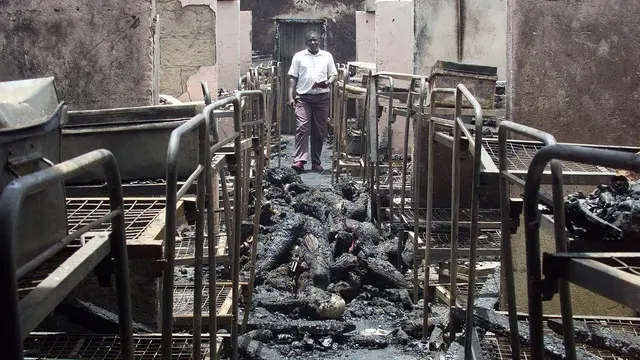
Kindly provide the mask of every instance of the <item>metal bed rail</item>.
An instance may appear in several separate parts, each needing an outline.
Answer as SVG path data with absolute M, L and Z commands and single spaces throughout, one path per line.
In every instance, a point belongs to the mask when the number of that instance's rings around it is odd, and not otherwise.
M 512 360 L 520 359 L 520 348 L 518 328 L 513 261 L 511 247 L 510 210 L 510 183 L 524 188 L 525 184 L 523 180 L 509 172 L 507 156 L 507 141 L 511 132 L 540 141 L 546 146 L 556 144 L 556 139 L 550 134 L 528 126 L 508 121 L 502 121 L 498 128 L 499 156 L 499 181 L 502 224 L 501 237 L 501 247 L 502 269 L 506 284 L 507 302 L 512 350 Z M 562 169 L 560 161 L 554 159 L 550 163 L 553 188 L 553 200 L 545 202 L 553 204 L 554 216 L 554 228 L 557 252 L 567 252 L 567 246 L 565 234 L 564 202 Z M 565 346 L 574 342 L 573 324 L 569 286 L 567 281 L 559 281 L 562 318 Z M 575 359 L 575 352 L 566 354 L 568 359 Z
M 259 229 L 262 200 L 262 185 L 265 157 L 264 147 L 266 143 L 264 127 L 265 127 L 266 105 L 266 97 L 264 92 L 260 90 L 254 90 L 250 91 L 239 91 L 236 96 L 240 103 L 244 97 L 257 100 L 258 104 L 258 109 L 257 120 L 249 119 L 251 121 L 245 122 L 241 122 L 241 124 L 252 123 L 259 135 L 257 140 L 252 149 L 254 154 L 256 166 L 255 197 L 253 200 L 254 204 L 253 230 L 252 235 L 250 261 L 250 274 L 246 304 L 246 311 L 244 312 L 241 330 L 242 334 L 246 329 L 252 300 L 252 294 L 255 283 L 255 266 L 257 259 Z M 234 258 L 232 270 L 232 284 L 239 284 L 239 259 L 240 241 L 234 244 Z M 232 294 L 232 318 L 237 320 L 238 314 L 238 297 Z M 237 358 L 237 336 L 233 348 L 233 357 Z M 232 333 L 237 330 L 237 326 L 233 326 Z M 242 177 L 248 178 L 249 173 Z M 249 192 L 248 186 L 244 189 Z
M 542 302 L 551 298 L 554 293 L 558 291 L 558 280 L 563 279 L 602 295 L 636 310 L 640 310 L 637 299 L 640 298 L 640 272 L 627 263 L 640 261 L 640 252 L 620 253 L 604 253 L 592 254 L 559 252 L 555 254 L 544 253 L 544 280 L 542 269 L 540 249 L 540 213 L 538 208 L 539 192 L 542 176 L 547 164 L 555 160 L 570 161 L 599 166 L 604 166 L 640 172 L 640 155 L 610 150 L 560 144 L 551 144 L 539 150 L 533 158 L 528 170 L 525 182 L 524 203 L 524 211 L 528 288 L 529 323 L 532 357 L 536 359 L 544 358 L 543 319 Z M 565 342 L 565 353 L 575 358 L 575 341 L 569 337 Z M 563 231 L 560 239 L 556 239 L 556 243 L 566 243 L 566 235 Z M 554 187 L 562 187 L 563 181 L 560 176 Z M 612 261 L 624 266 L 603 264 L 603 261 Z M 564 206 L 553 211 L 560 212 Z M 569 333 L 573 333 L 573 327 Z
M 400 190 L 401 202 L 400 207 L 402 212 L 405 208 L 406 188 L 407 175 L 409 123 L 413 117 L 414 95 L 419 98 L 419 114 L 423 113 L 427 86 L 426 77 L 420 75 L 388 72 L 372 73 L 368 80 L 376 85 L 368 87 L 367 95 L 370 99 L 369 106 L 375 106 L 375 119 L 373 111 L 369 111 L 367 120 L 369 124 L 370 149 L 375 147 L 375 157 L 370 155 L 369 166 L 371 173 L 371 198 L 376 200 L 376 225 L 380 228 L 383 222 L 382 193 L 380 187 L 382 182 L 381 175 L 381 163 L 377 148 L 379 139 L 377 110 L 380 97 L 388 98 L 387 130 L 387 147 L 388 177 L 387 181 L 389 202 L 389 209 L 391 220 L 390 224 L 393 228 L 394 220 L 393 214 L 394 210 L 395 186 L 393 176 L 394 165 L 393 160 L 393 139 L 391 129 L 396 117 L 394 112 L 395 104 L 395 81 L 409 81 L 409 89 L 407 93 L 407 113 L 404 131 L 404 141 L 402 175 L 402 182 Z M 389 89 L 388 95 L 381 95 L 379 89 L 381 80 L 387 81 Z M 419 91 L 415 91 L 415 87 L 419 84 Z
M 431 234 L 431 228 L 433 205 L 433 164 L 434 160 L 433 151 L 434 133 L 436 123 L 449 125 L 451 121 L 446 120 L 435 117 L 435 95 L 443 93 L 455 93 L 455 113 L 453 122 L 454 136 L 454 144 L 452 150 L 452 215 L 450 268 L 451 288 L 457 288 L 457 275 L 460 197 L 460 157 L 461 153 L 460 144 L 463 132 L 469 142 L 469 150 L 473 156 L 473 179 L 471 193 L 471 216 L 469 282 L 465 328 L 465 359 L 472 359 L 482 355 L 476 353 L 478 346 L 473 346 L 477 339 L 474 326 L 473 308 L 475 299 L 475 293 L 477 246 L 479 228 L 478 224 L 479 202 L 479 195 L 481 164 L 483 110 L 478 102 L 468 89 L 463 84 L 459 84 L 455 89 L 432 89 L 430 94 L 431 116 L 429 120 L 429 142 L 427 192 L 427 212 L 425 261 L 427 265 L 425 269 L 425 289 L 429 286 L 428 266 L 429 260 L 429 245 Z M 462 120 L 462 101 L 463 97 L 473 106 L 475 123 L 475 132 L 473 138 Z M 457 305 L 455 292 L 451 292 L 450 317 L 454 317 L 454 309 Z M 428 325 L 428 315 L 426 311 L 423 316 L 423 337 L 427 337 Z M 450 339 L 455 339 L 455 332 L 453 327 L 450 328 Z M 419 205 L 419 191 L 416 191 L 416 212 Z M 417 219 L 414 225 L 417 235 L 419 228 Z M 414 270 L 417 264 L 414 256 Z M 416 240 L 413 247 L 417 246 Z M 415 176 L 418 181 L 419 176 Z M 415 285 L 417 281 L 414 277 Z
M 172 356 L 174 276 L 176 231 L 176 205 L 191 185 L 196 181 L 196 205 L 198 210 L 195 235 L 195 265 L 193 344 L 193 359 L 198 360 L 201 355 L 203 264 L 204 234 L 205 220 L 209 235 L 214 234 L 211 216 L 204 216 L 213 212 L 211 161 L 211 150 L 209 142 L 209 123 L 212 111 L 232 103 L 234 110 L 234 133 L 223 140 L 216 143 L 213 147 L 221 147 L 233 141 L 235 151 L 239 154 L 240 144 L 240 105 L 238 97 L 230 97 L 215 102 L 205 108 L 204 114 L 197 115 L 174 130 L 170 136 L 167 154 L 167 166 L 165 236 L 165 266 L 162 283 L 163 291 L 161 308 L 162 360 L 170 360 Z M 177 175 L 178 155 L 183 137 L 197 129 L 198 135 L 198 165 L 180 189 L 178 189 Z M 216 333 L 215 303 L 209 302 L 214 311 L 210 310 L 209 323 L 210 337 Z M 240 230 L 240 208 L 236 206 L 234 240 L 239 243 Z M 215 271 L 209 271 L 209 289 L 215 289 Z M 242 192 L 240 177 L 236 177 L 235 195 Z M 208 249 L 215 249 L 215 236 L 208 236 Z M 215 268 L 215 252 L 209 250 L 209 264 Z
M 115 261 L 116 290 L 118 299 L 118 319 L 123 359 L 134 360 L 131 298 L 129 278 L 129 269 L 125 230 L 123 200 L 120 175 L 115 158 L 111 152 L 102 149 L 93 151 L 37 172 L 22 177 L 8 184 L 0 197 L 0 233 L 4 235 L 0 245 L 0 297 L 2 305 L 0 312 L 3 323 L 0 333 L 3 354 L 6 359 L 24 359 L 23 341 L 68 293 L 103 258 L 77 262 L 73 254 L 71 258 L 75 259 L 69 267 L 76 267 L 76 271 L 65 268 L 64 272 L 56 275 L 53 279 L 49 277 L 22 300 L 18 300 L 18 289 L 17 280 L 50 259 L 74 240 L 105 222 L 110 221 L 112 229 L 108 240 L 94 239 L 80 249 L 76 254 L 81 254 L 85 248 L 91 252 L 83 255 L 82 261 L 98 254 L 98 247 L 91 246 L 92 241 L 96 244 L 110 246 L 110 252 Z M 59 241 L 22 267 L 17 269 L 15 255 L 19 243 L 18 225 L 22 212 L 22 205 L 26 197 L 41 192 L 51 186 L 78 175 L 98 165 L 102 166 L 109 196 L 110 212 L 104 216 L 77 230 Z M 101 256 L 109 256 L 109 252 L 105 251 Z
M 279 119 L 275 111 L 278 97 L 278 72 L 279 62 L 274 64 L 261 64 L 256 67 L 257 81 L 260 90 L 264 91 L 266 97 L 265 101 L 266 105 L 265 115 L 266 133 L 266 137 L 265 141 L 266 147 L 266 158 L 268 162 L 275 153 L 278 157 L 278 166 L 280 166 L 281 138 Z
M 221 148 L 223 144 L 228 144 L 235 139 L 227 137 L 221 143 L 218 128 L 218 124 L 216 120 L 218 112 L 214 109 L 213 111 L 203 113 L 210 127 L 213 143 L 210 149 L 210 156 L 214 156 L 214 160 L 212 166 L 214 167 L 213 171 L 217 171 L 222 189 L 223 203 L 223 209 L 224 223 L 227 241 L 234 238 L 233 235 L 235 230 L 233 226 L 234 220 L 231 210 L 231 203 L 224 165 L 231 166 L 225 157 L 216 162 L 216 151 Z M 204 96 L 205 106 L 211 105 L 212 101 L 207 83 L 201 80 L 201 85 Z M 214 231 L 218 230 L 217 217 L 215 214 L 217 204 L 220 199 L 213 199 L 213 212 L 210 216 L 213 220 L 213 227 Z M 235 153 L 235 161 L 240 158 L 240 154 Z M 232 262 L 231 253 L 228 254 L 228 262 Z M 216 238 L 219 234 L 216 232 Z M 211 261 L 210 256 L 208 261 Z M 210 234 L 214 232 L 207 232 Z M 235 131 L 238 132 L 237 128 Z

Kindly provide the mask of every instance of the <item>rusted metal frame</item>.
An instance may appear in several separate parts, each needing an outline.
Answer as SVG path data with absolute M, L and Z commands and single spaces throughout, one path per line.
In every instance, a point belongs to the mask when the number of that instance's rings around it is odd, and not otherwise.
M 234 143 L 234 152 L 236 159 L 236 175 L 234 179 L 234 196 L 235 204 L 233 218 L 230 214 L 230 204 L 228 194 L 226 190 L 226 178 L 221 177 L 223 186 L 223 198 L 225 209 L 225 216 L 227 229 L 227 240 L 232 267 L 232 296 L 237 297 L 238 295 L 237 285 L 239 282 L 238 272 L 239 262 L 239 257 L 240 229 L 242 221 L 241 214 L 241 206 L 237 205 L 243 191 L 239 165 L 237 162 L 240 158 L 241 150 L 241 133 L 242 129 L 241 122 L 241 100 L 239 96 L 240 91 L 234 96 L 218 101 L 206 107 L 204 111 L 204 115 L 208 123 L 213 124 L 214 141 L 218 136 L 217 125 L 215 121 L 215 109 L 225 106 L 229 104 L 233 104 L 234 116 L 234 133 L 232 136 Z M 217 312 L 214 301 L 210 301 L 209 332 L 210 340 L 216 338 L 217 325 L 215 322 Z M 238 338 L 237 327 L 237 307 L 236 312 L 232 314 L 232 326 L 231 339 L 232 349 L 235 353 L 237 359 L 237 342 Z M 216 282 L 211 277 L 213 272 L 210 270 L 210 289 L 215 289 Z M 224 174 L 223 169 L 219 173 Z M 233 226 L 231 223 L 231 219 L 233 219 Z
M 199 360 L 201 355 L 202 307 L 203 258 L 205 209 L 205 192 L 204 185 L 207 179 L 206 173 L 210 171 L 210 160 L 205 159 L 209 144 L 208 137 L 208 123 L 203 115 L 199 114 L 189 120 L 173 131 L 170 136 L 167 154 L 166 205 L 165 250 L 166 269 L 163 273 L 163 293 L 161 327 L 163 335 L 162 358 L 168 360 L 172 358 L 173 305 L 173 291 L 175 256 L 176 219 L 177 215 L 176 210 L 177 203 L 184 193 L 183 189 L 188 189 L 197 179 L 196 188 L 196 203 L 198 214 L 196 219 L 195 250 L 194 312 L 193 329 L 193 350 L 192 355 L 195 360 Z M 178 182 L 177 176 L 178 154 L 182 138 L 196 129 L 198 133 L 198 164 L 196 169 L 180 189 L 176 189 Z
M 346 98 L 346 69 L 340 67 L 339 74 L 343 80 L 343 85 L 341 89 L 338 81 L 334 86 L 337 91 L 334 92 L 334 99 L 337 98 L 333 107 L 334 113 L 333 112 L 334 126 L 334 150 L 333 155 L 334 171 L 332 171 L 332 177 L 331 179 L 332 183 L 340 181 L 340 176 L 341 170 L 340 161 L 342 157 L 343 127 L 344 122 L 346 127 L 346 108 L 345 104 Z
M 346 151 L 346 147 L 342 148 L 346 145 L 347 117 L 347 105 L 349 97 L 349 93 L 347 88 L 347 84 L 348 74 L 345 68 L 345 72 L 343 74 L 343 85 L 341 91 L 341 95 L 339 107 L 339 112 L 338 117 L 340 120 L 340 141 L 341 151 L 338 156 L 341 156 L 343 151 L 347 152 Z M 350 168 L 344 171 L 350 173 Z M 348 155 L 346 155 L 345 161 L 348 159 Z M 340 160 L 338 157 L 338 164 Z M 338 181 L 339 179 L 339 173 L 338 175 Z
M 205 184 L 206 194 L 206 199 L 208 204 L 207 211 L 207 231 L 208 259 L 207 265 L 209 266 L 208 277 L 208 283 L 209 289 L 213 289 L 214 294 L 217 287 L 215 269 L 217 269 L 216 233 L 217 225 L 217 215 L 213 212 L 218 199 L 214 199 L 213 178 L 213 168 L 208 166 L 207 167 Z M 216 301 L 210 300 L 208 312 L 209 314 L 208 320 L 209 340 L 210 347 L 212 343 L 217 344 L 213 351 L 209 351 L 213 360 L 217 360 L 218 356 L 217 341 L 217 316 Z M 211 120 L 210 115 L 216 111 L 212 110 L 209 114 L 205 113 L 205 121 L 208 125 L 207 127 L 213 129 L 213 137 L 214 143 L 218 141 L 217 123 Z M 205 106 L 209 106 L 212 102 L 207 85 L 203 80 L 201 82 L 204 98 Z M 210 146 L 206 146 L 205 153 L 205 157 L 208 161 L 212 161 L 212 154 Z M 223 173 L 222 169 L 217 169 L 218 171 Z M 230 219 L 226 218 L 228 224 Z M 207 131 L 207 136 L 209 135 L 209 131 Z M 228 193 L 226 197 L 228 201 Z
M 201 114 L 194 117 L 174 130 L 170 136 L 167 154 L 167 173 L 165 245 L 165 252 L 166 268 L 163 274 L 163 293 L 161 318 L 162 342 L 162 360 L 172 359 L 173 303 L 173 291 L 175 256 L 176 217 L 176 205 L 180 194 L 177 188 L 177 176 L 178 154 L 182 137 L 198 129 L 198 169 L 194 172 L 199 172 L 197 179 L 196 199 L 198 211 L 196 222 L 196 243 L 194 300 L 193 359 L 199 359 L 201 346 L 202 314 L 202 272 L 204 237 L 205 213 L 212 213 L 213 203 L 205 204 L 207 181 L 211 181 L 211 157 L 209 151 L 209 123 L 210 113 L 205 116 Z M 233 99 L 223 99 L 205 108 L 205 114 L 209 107 L 219 108 L 233 102 L 235 110 L 239 109 Z M 188 187 L 189 183 L 185 183 L 183 187 Z
M 21 217 L 23 201 L 28 196 L 40 192 L 65 180 L 76 176 L 91 167 L 102 165 L 109 195 L 111 221 L 112 231 L 110 235 L 111 252 L 115 260 L 116 270 L 116 285 L 119 329 L 121 345 L 121 356 L 128 360 L 134 360 L 131 298 L 129 278 L 129 269 L 124 219 L 124 210 L 120 174 L 113 154 L 107 150 L 102 149 L 93 151 L 43 170 L 22 177 L 9 183 L 5 188 L 0 199 L 0 232 L 4 237 L 0 244 L 0 298 L 2 305 L 0 312 L 3 323 L 0 332 L 0 342 L 4 356 L 9 359 L 24 359 L 23 340 L 25 336 L 20 315 L 20 302 L 18 298 L 17 273 L 14 245 L 19 244 L 17 227 Z M 57 243 L 45 251 L 46 256 L 40 257 L 40 261 L 46 261 L 62 249 Z M 80 233 L 74 233 L 79 237 Z
M 366 177 L 369 187 L 370 200 L 369 209 L 373 209 L 373 199 L 375 199 L 375 183 L 374 179 L 375 175 L 375 167 L 374 162 L 376 162 L 378 157 L 377 152 L 377 116 L 378 98 L 377 94 L 378 90 L 378 78 L 371 76 L 372 72 L 370 70 L 367 97 L 368 95 L 367 108 L 367 132 L 366 136 L 368 139 L 367 153 L 365 162 L 366 166 Z M 371 217 L 373 220 L 373 213 Z
M 408 101 L 407 105 L 408 109 L 412 108 L 412 100 L 413 94 L 412 89 L 415 82 L 424 79 L 425 84 L 421 84 L 420 99 L 420 115 L 424 110 L 424 105 L 426 82 L 426 78 L 419 75 L 403 73 L 381 71 L 369 76 L 378 79 L 386 79 L 390 82 L 388 125 L 390 131 L 394 118 L 394 80 L 401 80 L 410 81 L 410 88 L 408 94 Z M 411 116 L 409 110 L 408 111 L 406 118 L 405 127 L 402 179 L 401 190 L 401 211 L 404 211 L 405 200 L 404 195 L 406 191 L 406 174 L 408 151 L 408 145 L 409 123 Z M 389 223 L 393 226 L 394 191 L 393 176 L 393 166 L 392 157 L 393 153 L 391 132 L 389 131 L 388 135 L 389 187 L 389 198 L 390 202 L 389 211 L 391 218 Z M 380 196 L 379 183 L 380 183 L 379 174 L 379 161 L 376 161 L 376 183 L 378 196 Z M 377 214 L 378 212 L 380 221 L 382 221 L 382 210 L 380 201 L 378 201 Z M 376 121 L 376 147 L 378 135 Z M 378 97 L 377 90 L 376 92 L 376 103 Z M 378 83 L 375 88 L 378 89 Z
M 261 212 L 262 200 L 262 183 L 264 167 L 264 158 L 265 154 L 262 150 L 266 142 L 264 131 L 259 131 L 260 136 L 257 143 L 253 146 L 254 155 L 256 158 L 256 184 L 254 206 L 253 231 L 252 235 L 250 269 L 250 276 L 248 285 L 246 305 L 241 330 L 241 334 L 246 331 L 252 300 L 253 291 L 255 284 L 255 267 L 257 260 L 258 243 Z M 240 97 L 245 96 L 258 97 L 259 103 L 258 119 L 265 120 L 266 112 L 266 95 L 262 92 L 254 92 L 248 93 L 242 92 L 237 95 Z M 263 127 L 264 123 L 257 126 Z
M 213 127 L 214 140 L 218 137 L 217 124 L 215 121 L 215 109 L 225 106 L 229 104 L 233 104 L 234 135 L 232 135 L 234 144 L 234 152 L 236 159 L 236 175 L 234 179 L 234 197 L 235 203 L 233 217 L 231 215 L 231 210 L 228 193 L 226 190 L 226 177 L 221 177 L 223 189 L 223 198 L 225 210 L 225 216 L 227 231 L 227 242 L 229 245 L 229 253 L 232 269 L 232 296 L 237 297 L 238 293 L 237 285 L 239 281 L 238 274 L 237 274 L 239 262 L 240 227 L 242 223 L 241 212 L 241 207 L 237 204 L 243 191 L 239 165 L 237 162 L 241 155 L 242 109 L 241 100 L 238 92 L 236 96 L 232 96 L 209 105 L 204 110 L 204 115 L 207 120 L 207 123 L 211 123 Z M 215 301 L 210 301 L 209 308 L 209 340 L 216 339 L 217 329 L 216 316 L 214 316 L 217 312 Z M 236 312 L 232 314 L 232 327 L 231 338 L 232 350 L 237 354 L 238 333 L 237 332 L 237 308 Z M 216 289 L 215 275 L 211 270 L 209 273 L 209 289 Z M 224 171 L 221 169 L 220 174 L 224 175 Z M 211 251 L 209 251 L 209 257 L 211 257 Z M 233 224 L 230 223 L 233 218 Z
M 273 111 L 273 101 L 275 97 L 274 90 L 274 80 L 275 68 L 272 66 L 266 66 L 262 64 L 256 67 L 256 72 L 259 77 L 258 83 L 262 85 L 263 81 L 259 78 L 264 78 L 264 84 L 266 88 L 263 92 L 265 93 L 265 107 L 263 116 L 264 122 L 262 125 L 263 129 L 262 131 L 265 132 L 265 138 L 264 143 L 266 147 L 266 153 L 265 158 L 268 164 L 269 163 L 272 155 L 272 141 Z M 261 85 L 260 90 L 263 89 Z
M 523 206 L 524 210 L 528 289 L 529 327 L 531 338 L 531 349 L 533 358 L 544 358 L 543 313 L 542 304 L 544 291 L 543 286 L 540 255 L 540 241 L 539 237 L 540 223 L 540 214 L 538 208 L 538 197 L 542 176 L 547 164 L 553 160 L 570 161 L 598 166 L 604 166 L 640 172 L 640 156 L 632 153 L 560 144 L 551 144 L 539 150 L 534 156 L 529 167 L 525 181 L 524 202 Z M 575 342 L 565 341 L 566 353 L 575 354 Z M 566 243 L 566 234 L 562 233 L 565 238 L 556 239 L 556 246 L 560 243 Z M 563 180 L 560 176 L 555 187 L 562 187 Z M 558 209 L 554 209 L 554 214 L 564 210 L 564 204 Z
M 478 224 L 479 206 L 479 196 L 480 180 L 482 161 L 481 157 L 482 151 L 482 141 L 483 111 L 481 106 L 477 100 L 463 84 L 458 84 L 456 91 L 455 103 L 456 115 L 455 113 L 456 126 L 463 126 L 461 115 L 463 97 L 471 104 L 474 110 L 475 130 L 474 137 L 473 158 L 473 181 L 471 191 L 472 204 L 471 207 L 471 223 L 470 244 L 469 287 L 467 299 L 467 306 L 465 328 L 465 359 L 472 360 L 475 358 L 477 346 L 477 335 L 474 340 L 474 313 L 477 253 L 477 247 L 479 228 Z M 456 250 L 451 252 L 456 256 L 452 261 L 452 269 L 457 267 L 457 241 L 456 242 Z M 452 275 L 452 289 L 454 289 L 453 284 L 455 278 Z M 467 137 L 470 141 L 471 136 L 467 133 Z M 459 186 L 460 180 L 458 178 L 457 185 Z M 459 165 L 460 158 L 456 158 Z M 453 150 L 460 151 L 459 147 Z M 458 169 L 458 177 L 460 173 Z
M 232 268 L 232 311 L 231 309 L 232 317 L 231 340 L 232 347 L 231 352 L 232 360 L 238 359 L 238 339 L 239 335 L 238 320 L 239 291 L 236 285 L 239 284 L 240 256 L 241 234 L 240 235 L 241 220 L 241 207 L 235 204 L 234 209 L 236 216 L 235 220 L 236 230 L 234 234 Z M 239 91 L 235 96 L 237 104 L 241 104 L 243 98 L 248 97 L 258 97 L 263 110 L 264 108 L 264 93 L 259 90 Z M 236 199 L 239 198 L 237 192 L 242 185 L 241 174 L 237 173 L 235 179 L 235 183 Z M 237 137 L 235 146 L 238 152 L 240 151 L 241 139 Z M 252 262 L 253 260 L 253 252 L 257 250 L 257 236 L 253 240 L 256 244 L 252 246 Z M 260 208 L 257 207 L 255 216 L 259 223 Z M 241 129 L 241 119 L 239 115 L 237 121 L 237 127 Z M 259 199 L 256 199 L 256 205 L 259 205 Z M 259 228 L 254 225 L 254 232 Z M 241 192 L 248 191 L 248 189 L 243 189 Z M 261 182 L 256 186 L 261 187 Z M 248 178 L 248 173 L 244 175 Z M 255 264 L 251 266 L 254 268 Z
M 503 121 L 498 127 L 499 157 L 499 180 L 502 224 L 501 235 L 501 255 L 503 266 L 503 275 L 505 280 L 507 295 L 507 307 L 509 319 L 512 354 L 512 360 L 520 359 L 520 347 L 518 333 L 518 324 L 516 304 L 513 259 L 511 247 L 510 214 L 510 200 L 509 191 L 510 183 L 522 186 L 524 182 L 512 181 L 514 177 L 508 170 L 507 147 L 508 137 L 511 132 L 540 141 L 546 146 L 556 144 L 556 140 L 552 135 L 534 128 L 508 121 Z M 567 245 L 565 240 L 565 224 L 564 211 L 558 211 L 564 207 L 564 199 L 561 162 L 553 159 L 550 163 L 553 189 L 554 227 L 557 252 L 567 252 Z M 561 280 L 559 284 L 562 317 L 565 346 L 575 342 L 573 328 L 572 307 L 568 282 Z M 575 359 L 576 353 L 567 353 L 568 359 Z
M 274 62 L 274 83 L 273 87 L 275 96 L 273 102 L 276 130 L 277 141 L 278 147 L 278 167 L 282 166 L 281 165 L 282 140 L 281 131 L 281 106 L 279 106 L 281 97 L 284 96 L 281 92 L 280 81 L 280 76 L 281 66 L 280 62 Z
M 217 171 L 222 189 L 224 222 L 227 238 L 233 238 L 233 215 L 231 212 L 231 205 L 229 191 L 226 178 L 225 169 L 220 167 Z M 210 149 L 210 154 L 214 154 L 218 150 L 224 145 L 225 141 L 232 141 L 240 134 L 237 132 L 228 137 L 223 141 L 218 141 L 219 137 L 217 127 L 217 123 L 214 121 L 217 115 L 215 111 L 210 117 L 208 121 L 210 125 L 214 144 Z M 231 170 L 231 166 L 240 166 L 237 163 L 240 156 L 234 153 L 236 158 L 231 161 L 225 161 L 227 169 Z M 228 262 L 231 262 L 232 253 L 230 249 Z M 212 200 L 216 203 L 219 199 Z M 205 114 L 206 118 L 210 114 Z M 234 193 L 234 199 L 236 199 L 236 195 Z
M 417 304 L 418 300 L 419 281 L 418 276 L 419 265 L 417 257 L 418 251 L 418 242 L 420 226 L 419 221 L 420 185 L 420 173 L 418 167 L 421 161 L 420 151 L 416 151 L 414 160 L 412 158 L 413 168 L 412 176 L 413 182 L 413 190 L 414 226 L 414 239 L 413 244 L 414 256 L 413 260 L 414 284 L 414 302 Z M 421 120 L 421 115 L 424 111 L 424 99 L 425 94 L 424 90 L 426 86 L 426 78 L 422 77 L 420 81 L 422 89 L 420 96 L 421 96 L 418 108 L 419 115 L 416 119 L 414 123 Z M 425 280 L 428 285 L 428 269 L 429 265 L 428 258 L 425 257 L 425 263 L 427 276 Z M 425 241 L 428 245 L 430 241 L 430 234 L 429 236 Z M 430 215 L 428 214 L 427 222 L 430 220 Z M 425 316 L 428 322 L 428 312 Z M 424 289 L 426 294 L 427 285 Z M 408 137 L 408 132 L 404 135 Z M 426 337 L 426 333 L 422 336 Z M 405 148 L 405 155 L 407 150 Z M 408 144 L 408 138 L 406 142 Z
M 435 129 L 436 113 L 434 104 L 436 95 L 444 93 L 455 93 L 455 89 L 433 88 L 429 94 L 430 112 L 429 123 L 427 171 L 427 197 L 426 202 L 425 252 L 424 259 L 425 263 L 424 280 L 424 289 L 429 289 L 429 267 L 431 255 L 431 232 L 433 220 L 433 208 L 434 158 L 435 160 L 433 147 L 435 135 Z M 414 185 L 414 211 L 416 215 L 418 214 L 420 198 L 420 180 L 419 171 L 414 167 L 413 175 L 415 180 Z M 420 225 L 419 217 L 415 215 L 414 220 L 414 254 L 414 271 L 417 271 L 418 238 L 419 237 Z M 428 339 L 428 312 L 423 313 L 423 338 Z M 411 160 L 416 164 L 420 164 L 420 152 L 416 150 L 416 159 Z M 414 296 L 417 303 L 417 290 Z M 417 118 L 422 119 L 421 115 Z
M 407 115 L 405 125 L 405 130 L 403 148 L 403 164 L 402 173 L 401 196 L 400 210 L 403 214 L 405 209 L 406 187 L 408 160 L 409 134 L 411 120 L 413 119 L 414 123 L 418 120 L 415 119 L 421 119 L 421 115 L 416 118 L 413 117 L 411 113 L 413 109 L 413 92 L 412 90 L 418 80 L 420 83 L 419 103 L 423 104 L 425 100 L 426 96 L 425 90 L 426 86 L 426 77 L 420 77 L 419 79 L 415 78 L 411 80 L 410 89 L 407 96 Z M 414 174 L 417 167 L 417 163 L 413 162 Z
M 391 225 L 393 222 L 394 195 L 393 178 L 393 164 L 392 157 L 393 153 L 392 144 L 392 133 L 391 129 L 394 118 L 393 112 L 394 96 L 394 77 L 383 75 L 379 75 L 379 78 L 388 80 L 390 89 L 389 94 L 389 103 L 387 125 L 388 126 L 387 137 L 388 175 L 388 182 L 389 190 L 388 194 L 389 198 L 389 212 L 391 216 Z M 382 212 L 381 195 L 380 191 L 378 191 L 379 200 L 378 203 L 378 211 L 379 217 L 378 221 L 381 223 L 383 218 Z M 380 170 L 378 170 L 378 179 L 377 177 L 378 189 L 381 181 L 380 177 Z M 375 165 L 379 168 L 380 164 L 378 160 Z

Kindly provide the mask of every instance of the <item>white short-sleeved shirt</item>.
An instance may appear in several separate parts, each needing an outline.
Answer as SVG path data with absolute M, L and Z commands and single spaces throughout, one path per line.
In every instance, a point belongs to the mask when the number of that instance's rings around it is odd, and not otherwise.
M 287 74 L 298 78 L 296 89 L 297 94 L 317 94 L 330 92 L 329 88 L 324 89 L 320 88 L 312 89 L 313 84 L 327 79 L 331 76 L 337 75 L 337 70 L 332 56 L 328 51 L 320 50 L 315 55 L 310 53 L 307 49 L 296 53 L 293 57 L 291 66 Z

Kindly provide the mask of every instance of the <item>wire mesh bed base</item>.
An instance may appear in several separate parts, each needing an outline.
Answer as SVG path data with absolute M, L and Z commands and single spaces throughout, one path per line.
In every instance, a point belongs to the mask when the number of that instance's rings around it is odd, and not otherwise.
M 33 333 L 24 340 L 25 359 L 67 359 L 116 360 L 121 358 L 119 337 L 115 335 L 76 335 L 56 333 Z M 139 334 L 134 336 L 134 348 L 136 360 L 152 360 L 161 359 L 161 334 Z M 173 334 L 173 344 L 172 353 L 173 359 L 182 360 L 192 359 L 192 337 L 188 334 Z M 210 358 L 210 346 L 208 337 L 203 336 L 201 358 Z M 217 340 L 216 351 L 219 352 L 221 347 L 221 341 Z

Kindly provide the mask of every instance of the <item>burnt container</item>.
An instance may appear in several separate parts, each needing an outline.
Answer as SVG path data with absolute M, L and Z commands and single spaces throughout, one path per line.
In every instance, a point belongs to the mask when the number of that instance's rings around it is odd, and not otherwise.
M 498 79 L 496 67 L 450 62 L 438 60 L 433 67 L 428 80 L 430 89 L 439 88 L 456 88 L 458 84 L 464 84 L 484 109 L 494 108 L 495 102 L 495 97 L 496 83 Z M 455 96 L 452 94 L 436 94 L 435 102 L 437 107 L 455 107 Z M 463 97 L 462 102 L 462 106 L 466 108 L 472 107 L 468 100 Z
M 4 82 L 0 82 L 0 163 L 2 167 L 0 174 L 0 194 L 12 180 L 41 170 L 60 162 L 61 156 L 61 127 L 66 121 L 66 109 L 63 103 L 59 104 L 53 77 Z M 17 266 L 21 266 L 67 235 L 67 226 L 64 184 L 60 182 L 37 194 L 28 196 L 23 203 L 18 229 L 18 244 L 15 245 Z
M 62 130 L 62 159 L 68 159 L 99 148 L 107 149 L 113 153 L 117 161 L 123 182 L 165 179 L 168 143 L 172 131 L 203 110 L 202 105 L 194 104 L 182 104 L 76 111 L 69 111 L 69 121 Z M 197 149 L 198 144 L 197 131 L 193 131 L 182 138 L 178 159 L 178 178 L 183 181 L 193 172 L 197 165 Z M 98 171 L 84 173 L 66 185 L 78 185 L 101 184 L 103 179 Z

